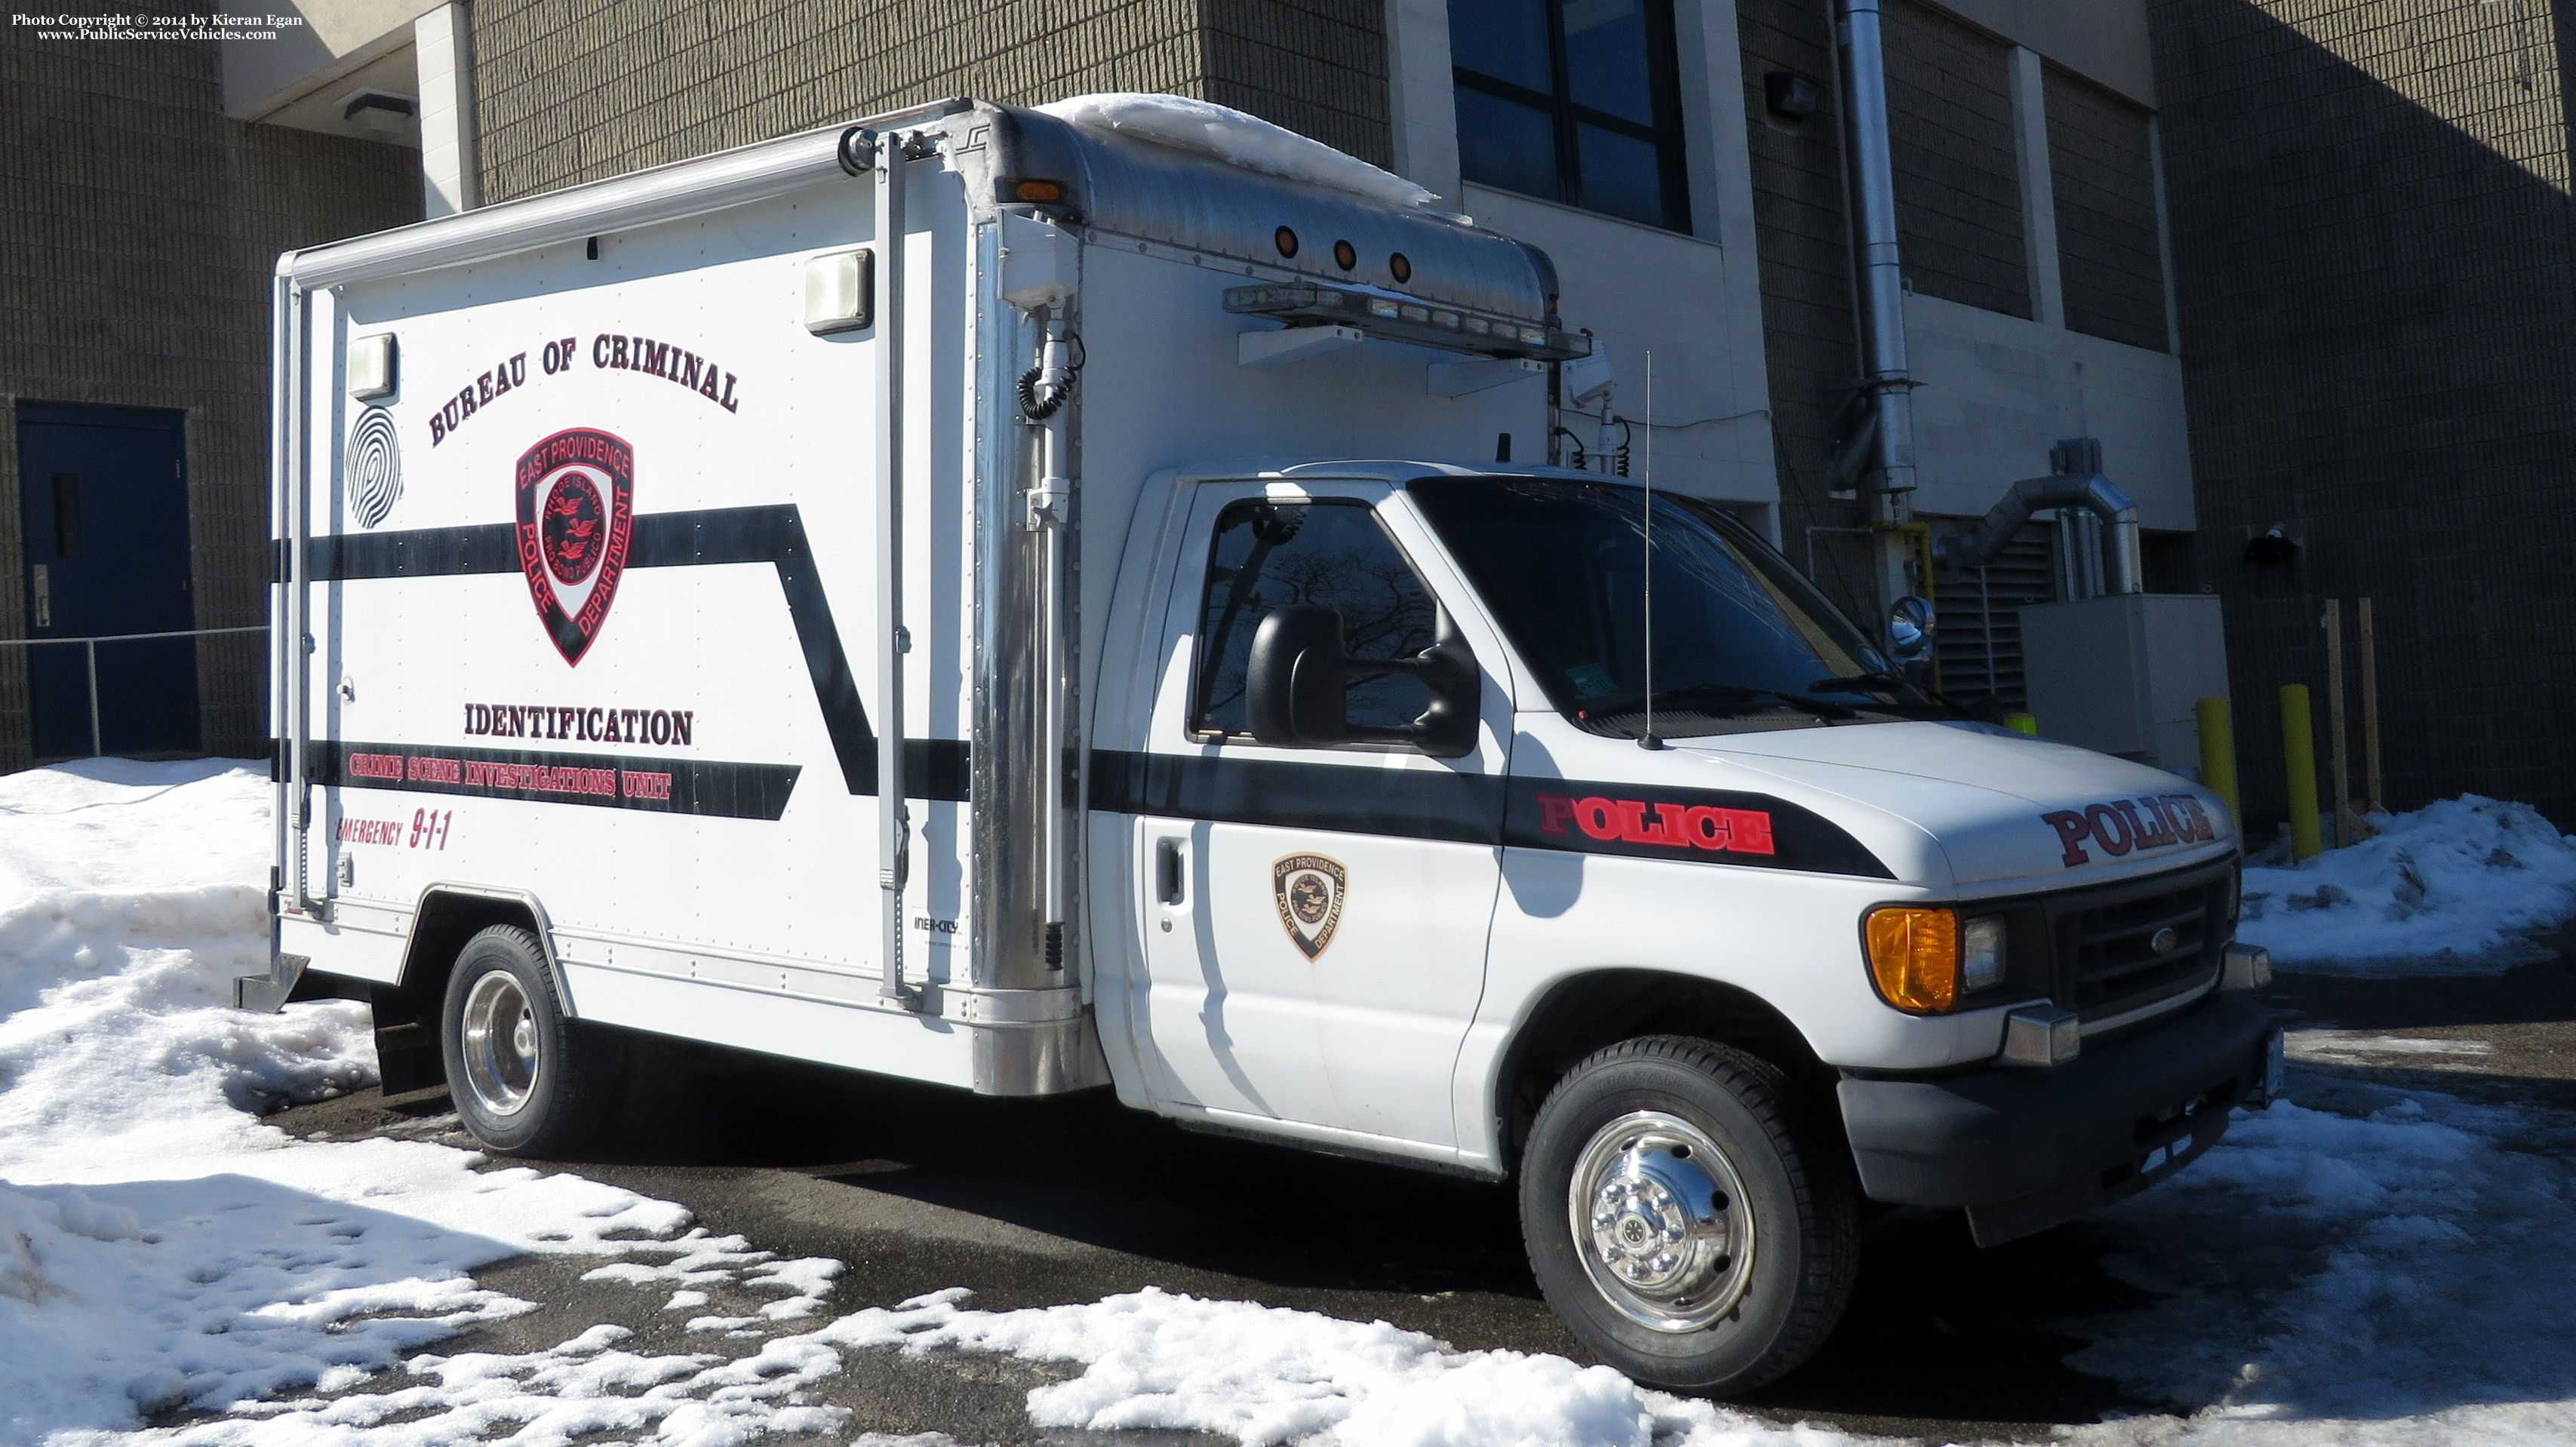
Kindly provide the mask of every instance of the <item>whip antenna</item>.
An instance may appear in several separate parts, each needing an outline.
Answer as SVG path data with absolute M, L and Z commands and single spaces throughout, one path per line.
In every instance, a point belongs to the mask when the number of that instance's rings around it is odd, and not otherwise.
M 1644 563 L 1642 578 L 1645 710 L 1645 729 L 1639 743 L 1648 750 L 1661 750 L 1665 744 L 1654 729 L 1655 690 L 1653 665 L 1654 649 L 1652 618 L 1652 490 L 1654 390 L 1653 352 L 1649 349 L 1645 354 L 1645 400 L 1642 424 L 1644 451 L 1640 469 L 1644 493 L 1643 525 Z

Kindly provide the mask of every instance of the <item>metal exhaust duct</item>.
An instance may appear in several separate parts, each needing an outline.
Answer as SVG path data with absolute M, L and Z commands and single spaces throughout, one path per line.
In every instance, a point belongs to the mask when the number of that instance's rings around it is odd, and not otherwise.
M 2107 544 L 2101 550 L 2108 593 L 2132 594 L 2144 591 L 2137 506 L 2100 471 L 2100 443 L 2092 438 L 2064 439 L 2051 451 L 2052 475 L 2016 481 L 1971 534 L 1941 539 L 1934 553 L 1940 566 L 1969 570 L 1990 564 L 2035 511 L 2058 508 L 2081 509 L 2099 518 L 2108 530 Z
M 1916 485 L 1908 357 L 1903 305 L 1903 282 L 1894 191 L 1879 0 L 1838 0 L 1846 142 L 1856 226 L 1858 287 L 1865 383 L 1872 395 L 1877 422 L 1873 462 L 1880 475 L 1871 517 L 1877 523 L 1903 522 L 1910 516 L 1910 494 Z M 1887 551 L 1901 558 L 1901 545 Z

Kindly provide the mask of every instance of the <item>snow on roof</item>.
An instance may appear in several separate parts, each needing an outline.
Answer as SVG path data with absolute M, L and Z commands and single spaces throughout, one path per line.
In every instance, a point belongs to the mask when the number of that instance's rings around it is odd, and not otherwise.
M 1102 129 L 1207 156 L 1235 166 L 1354 193 L 1400 207 L 1422 206 L 1435 199 L 1433 193 L 1403 178 L 1326 145 L 1240 111 L 1201 100 L 1156 93 L 1110 92 L 1079 96 L 1035 107 L 1040 111 L 1076 125 Z

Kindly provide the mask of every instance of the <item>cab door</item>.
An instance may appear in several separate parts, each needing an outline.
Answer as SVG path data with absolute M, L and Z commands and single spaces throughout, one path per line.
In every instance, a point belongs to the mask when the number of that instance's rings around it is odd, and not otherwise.
M 1451 1102 L 1455 1060 L 1482 993 L 1487 940 L 1499 882 L 1499 803 L 1509 697 L 1489 670 L 1483 676 L 1477 745 L 1465 757 L 1437 758 L 1402 743 L 1287 749 L 1250 737 L 1244 683 L 1254 633 L 1273 609 L 1296 603 L 1338 608 L 1352 659 L 1407 659 L 1433 644 L 1442 599 L 1485 670 L 1496 667 L 1502 651 L 1462 609 L 1463 587 L 1434 557 L 1434 545 L 1383 484 L 1203 483 L 1196 488 L 1157 656 L 1171 661 L 1154 700 L 1148 749 L 1126 762 L 1138 825 L 1136 871 L 1149 977 L 1143 1014 L 1161 1103 L 1178 1111 L 1251 1116 L 1447 1149 L 1459 1140 Z M 1348 715 L 1356 727 L 1397 728 L 1420 714 L 1429 697 L 1418 678 L 1358 673 L 1347 684 Z

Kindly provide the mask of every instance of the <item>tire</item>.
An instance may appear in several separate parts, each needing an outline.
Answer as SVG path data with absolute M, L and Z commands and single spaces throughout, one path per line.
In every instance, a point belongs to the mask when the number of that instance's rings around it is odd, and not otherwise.
M 1520 1211 L 1529 1260 L 1550 1305 L 1599 1359 L 1643 1383 L 1719 1396 L 1748 1392 L 1796 1368 L 1824 1342 L 1848 1303 L 1858 1262 L 1856 1190 L 1831 1145 L 1800 1131 L 1782 1072 L 1743 1051 L 1700 1039 L 1660 1035 L 1621 1042 L 1584 1059 L 1556 1085 L 1539 1111 L 1521 1164 Z
M 561 1156 L 598 1136 L 619 1078 L 622 1052 L 613 1036 L 564 1016 L 536 938 L 522 927 L 491 926 L 472 936 L 461 950 L 447 985 L 441 1015 L 442 1054 L 451 1097 L 465 1126 L 478 1142 L 496 1153 L 517 1156 Z

